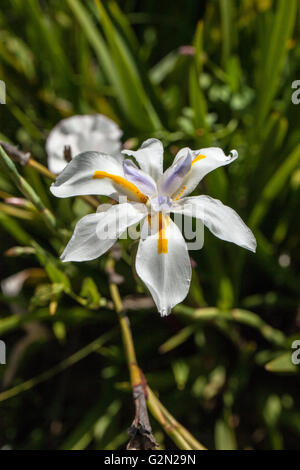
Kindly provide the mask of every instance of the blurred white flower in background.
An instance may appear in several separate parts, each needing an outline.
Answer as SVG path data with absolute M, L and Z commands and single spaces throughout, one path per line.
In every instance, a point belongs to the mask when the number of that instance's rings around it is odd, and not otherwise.
M 123 133 L 117 124 L 106 116 L 99 114 L 93 115 L 76 115 L 62 120 L 53 128 L 48 137 L 46 143 L 46 149 L 48 157 L 48 169 L 57 175 L 63 170 L 68 163 L 64 156 L 64 151 L 65 147 L 70 147 L 72 158 L 85 151 L 98 151 L 114 155 L 120 154 L 122 145 L 121 138 Z

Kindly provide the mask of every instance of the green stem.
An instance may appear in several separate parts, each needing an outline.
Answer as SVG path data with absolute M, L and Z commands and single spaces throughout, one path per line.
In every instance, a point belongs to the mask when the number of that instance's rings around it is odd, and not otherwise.
M 179 447 L 186 450 L 207 450 L 185 427 L 180 424 L 162 404 L 159 400 L 148 385 L 147 389 L 148 393 L 148 405 L 151 413 L 155 418 L 161 425 L 167 434 L 177 443 L 179 436 L 180 438 L 180 442 L 186 447 Z
M 216 307 L 212 307 L 196 309 L 183 305 L 179 305 L 174 308 L 174 312 L 183 315 L 187 318 L 194 321 L 210 321 L 223 320 L 232 322 L 232 321 L 247 325 L 258 330 L 264 338 L 277 346 L 284 347 L 288 346 L 288 341 L 284 334 L 281 331 L 274 328 L 269 325 L 261 318 L 256 314 L 250 311 L 238 308 L 226 311 L 221 310 Z
M 147 405 L 152 415 L 160 424 L 165 431 L 180 449 L 187 450 L 191 450 L 195 449 L 202 450 L 206 448 L 200 443 L 171 415 L 155 396 L 149 386 L 147 386 Z M 110 289 L 112 300 L 113 300 L 118 317 L 122 333 L 122 335 L 130 376 L 131 385 L 132 389 L 142 381 L 143 374 L 140 368 L 138 367 L 133 339 L 128 318 L 123 312 L 122 300 L 119 291 L 118 286 L 112 282 L 110 282 Z M 109 259 L 106 267 L 108 271 L 113 268 L 114 263 L 113 259 Z

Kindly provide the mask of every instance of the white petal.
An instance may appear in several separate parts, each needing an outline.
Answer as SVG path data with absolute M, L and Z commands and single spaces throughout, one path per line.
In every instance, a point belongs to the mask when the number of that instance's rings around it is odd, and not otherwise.
M 57 178 L 55 182 L 51 185 L 50 190 L 55 196 L 63 198 L 80 195 L 105 195 L 113 197 L 118 191 L 114 182 L 107 178 L 101 179 L 93 179 L 94 171 L 102 171 L 119 176 L 124 177 L 123 166 L 123 156 L 115 157 L 97 152 L 86 152 L 78 155 L 71 161 Z
M 174 198 L 186 196 L 192 192 L 203 178 L 207 174 L 212 171 L 221 166 L 227 165 L 233 162 L 238 156 L 237 150 L 232 150 L 230 156 L 226 156 L 222 149 L 214 147 L 210 148 L 205 148 L 194 151 L 191 151 L 194 156 L 192 164 L 191 170 L 184 179 Z M 179 151 L 174 160 L 174 163 L 185 154 L 188 148 L 184 148 Z
M 184 198 L 173 205 L 172 212 L 180 213 L 192 217 L 200 218 L 203 222 L 214 235 L 223 240 L 234 243 L 253 252 L 256 252 L 256 240 L 252 232 L 234 210 L 227 206 L 223 205 L 221 201 L 212 198 L 208 196 L 203 195 L 192 197 Z
M 158 231 L 145 238 L 140 240 L 136 259 L 136 269 L 137 273 L 149 289 L 159 312 L 164 316 L 169 314 L 174 306 L 184 300 L 188 293 L 191 279 L 191 268 L 190 261 L 186 244 L 180 231 L 176 224 L 169 218 L 169 224 L 165 232 L 165 236 L 168 241 L 168 248 L 167 253 L 159 253 L 158 245 L 159 235 Z M 146 219 L 143 227 L 142 232 L 149 230 L 148 220 Z
M 64 146 L 71 146 L 71 153 L 73 157 L 82 152 L 89 151 L 98 151 L 114 155 L 118 155 L 121 150 L 121 141 L 122 131 L 115 122 L 103 115 L 99 114 L 94 115 L 77 115 L 64 119 L 57 124 L 50 133 L 46 142 L 46 149 L 48 156 L 48 166 L 51 171 L 57 174 L 61 172 L 67 164 L 63 157 L 64 153 Z
M 136 151 L 126 150 L 128 149 L 122 151 L 123 154 L 126 154 L 134 157 L 141 169 L 151 176 L 156 182 L 163 172 L 163 146 L 161 142 L 157 139 L 152 138 L 145 141 L 140 148 Z
M 92 260 L 99 257 L 112 247 L 117 240 L 128 227 L 137 223 L 143 219 L 147 214 L 147 210 L 143 204 L 133 204 L 126 203 L 118 205 L 118 204 L 111 206 L 111 208 L 103 212 L 99 212 L 85 216 L 77 223 L 73 235 L 60 258 L 65 262 L 74 261 L 83 261 Z

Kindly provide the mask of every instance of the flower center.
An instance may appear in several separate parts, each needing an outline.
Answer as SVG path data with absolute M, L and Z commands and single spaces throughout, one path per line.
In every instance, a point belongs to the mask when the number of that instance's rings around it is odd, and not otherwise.
M 150 199 L 152 211 L 159 212 L 169 213 L 172 207 L 172 199 L 168 196 L 164 196 L 160 195 L 158 196 Z

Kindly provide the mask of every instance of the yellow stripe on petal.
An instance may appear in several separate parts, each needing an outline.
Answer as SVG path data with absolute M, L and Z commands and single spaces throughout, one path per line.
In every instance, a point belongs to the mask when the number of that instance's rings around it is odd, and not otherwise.
M 147 202 L 148 198 L 148 197 L 141 192 L 134 184 L 128 181 L 124 178 L 113 174 L 108 173 L 104 171 L 95 171 L 93 177 L 93 179 L 102 179 L 107 178 L 109 179 L 126 190 L 133 195 L 138 198 L 140 202 L 145 203 Z
M 193 165 L 199 161 L 207 157 L 205 156 L 200 154 L 198 155 L 197 156 L 192 162 L 192 166 Z
M 159 223 L 158 242 L 158 254 L 167 254 L 168 252 L 168 240 L 166 236 L 166 222 L 164 217 L 161 211 L 158 215 Z
M 182 195 L 186 189 L 186 186 L 183 186 L 183 187 L 175 198 L 174 201 L 177 201 Z

